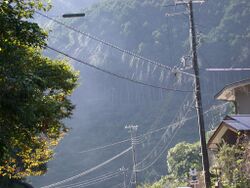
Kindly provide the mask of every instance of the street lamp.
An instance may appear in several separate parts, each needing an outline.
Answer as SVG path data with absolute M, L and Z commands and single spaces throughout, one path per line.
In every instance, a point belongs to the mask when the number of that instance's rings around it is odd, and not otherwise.
M 79 17 L 84 17 L 85 15 L 85 13 L 71 13 L 67 14 L 63 14 L 62 17 L 65 18 Z

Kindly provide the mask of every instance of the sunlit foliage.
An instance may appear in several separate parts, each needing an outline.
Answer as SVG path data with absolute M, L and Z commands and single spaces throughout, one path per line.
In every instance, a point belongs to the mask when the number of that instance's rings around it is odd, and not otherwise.
M 0 9 L 0 89 L 0 176 L 17 179 L 32 175 L 40 175 L 46 172 L 46 164 L 53 156 L 53 148 L 67 130 L 62 120 L 71 116 L 74 106 L 68 98 L 76 86 L 78 76 L 73 70 L 71 66 L 64 61 L 52 60 L 42 55 L 42 50 L 46 44 L 46 40 L 47 34 L 35 23 L 30 22 L 35 10 L 47 10 L 51 6 L 44 1 L 5 0 L 0 3 Z

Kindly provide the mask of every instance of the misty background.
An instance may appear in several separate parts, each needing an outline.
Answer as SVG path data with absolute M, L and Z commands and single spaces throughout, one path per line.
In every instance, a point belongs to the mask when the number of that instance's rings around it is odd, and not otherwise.
M 139 182 L 156 180 L 167 173 L 166 160 L 167 150 L 178 142 L 183 141 L 193 142 L 198 140 L 198 128 L 196 120 L 192 93 L 184 92 L 168 91 L 141 85 L 106 74 L 77 62 L 69 60 L 76 70 L 80 71 L 79 87 L 71 97 L 76 107 L 73 118 L 65 121 L 71 129 L 56 149 L 55 159 L 48 163 L 48 172 L 40 177 L 32 177 L 27 180 L 35 187 L 39 187 L 51 184 L 80 173 L 107 160 L 131 146 L 130 141 L 110 147 L 93 151 L 88 150 L 129 139 L 130 135 L 124 125 L 132 124 L 139 125 L 137 135 L 142 135 L 150 131 L 165 127 L 174 122 L 180 122 L 189 116 L 190 120 L 170 126 L 166 129 L 140 138 L 136 146 L 137 160 L 140 164 L 139 169 L 147 168 L 138 174 Z M 114 44 L 113 47 L 66 28 L 52 21 L 37 15 L 36 19 L 49 33 L 49 45 L 83 61 L 126 77 L 135 80 L 161 87 L 189 91 L 193 89 L 193 79 L 191 75 L 181 74 L 177 69 L 192 73 L 192 69 L 190 59 L 188 18 L 186 14 L 174 16 L 170 14 L 186 12 L 184 7 L 168 7 L 164 5 L 173 4 L 173 0 L 141 0 L 74 0 L 70 1 L 60 0 L 54 0 L 52 10 L 46 14 L 86 33 Z M 213 130 L 224 116 L 232 110 L 230 106 L 214 100 L 214 95 L 218 92 L 227 84 L 249 77 L 247 73 L 236 73 L 208 72 L 204 69 L 211 67 L 249 67 L 249 38 L 248 33 L 250 26 L 248 22 L 250 3 L 246 0 L 240 3 L 232 0 L 214 0 L 194 6 L 198 40 L 198 53 L 201 70 L 202 91 L 206 125 L 206 131 Z M 127 179 L 129 181 L 132 168 L 132 156 L 130 151 L 111 163 L 93 172 L 70 183 L 87 180 L 111 171 L 115 171 L 123 166 L 129 169 Z M 114 48 L 116 46 L 173 68 L 171 71 L 162 68 L 149 63 L 145 60 L 131 56 Z M 88 187 L 115 187 L 123 181 L 123 175 L 100 184 L 96 184 Z M 73 12 L 85 12 L 86 16 L 82 18 L 62 19 L 61 14 Z M 56 58 L 66 58 L 48 49 L 44 54 Z

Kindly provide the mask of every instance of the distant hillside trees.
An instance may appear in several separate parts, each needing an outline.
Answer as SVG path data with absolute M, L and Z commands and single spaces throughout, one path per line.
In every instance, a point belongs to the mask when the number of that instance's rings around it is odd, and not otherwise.
M 167 157 L 167 161 L 168 175 L 167 175 L 163 177 L 158 181 L 152 184 L 153 185 L 147 184 L 143 185 L 144 188 L 162 188 L 166 186 L 169 187 L 174 188 L 178 186 L 185 186 L 188 184 L 189 176 L 189 172 L 191 168 L 196 168 L 198 172 L 202 170 L 201 156 L 200 153 L 200 147 L 198 142 L 194 143 L 180 142 L 168 151 Z
M 44 11 L 48 10 L 50 6 L 46 1 L 20 0 L 5 0 L 0 2 L 0 100 L 0 187 L 8 187 L 1 184 L 2 179 L 21 179 L 27 176 L 41 175 L 46 172 L 46 164 L 53 156 L 53 148 L 67 130 L 62 120 L 71 116 L 74 106 L 68 98 L 76 86 L 78 77 L 77 74 L 66 61 L 52 60 L 42 55 L 42 51 L 46 43 L 47 34 L 35 23 L 31 22 L 35 10 Z

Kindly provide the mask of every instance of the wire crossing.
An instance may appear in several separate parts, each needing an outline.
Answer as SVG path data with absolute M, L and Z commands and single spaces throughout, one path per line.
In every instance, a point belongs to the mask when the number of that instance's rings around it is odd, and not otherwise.
M 84 154 L 82 153 L 92 152 L 98 150 L 104 149 L 110 147 L 120 144 L 125 143 L 131 141 L 131 139 L 125 139 L 127 140 L 122 140 L 114 143 L 108 144 L 104 146 L 101 146 L 86 150 L 84 150 L 77 153 Z M 140 137 L 136 137 L 134 141 L 135 144 L 139 144 L 143 143 L 145 139 L 144 136 L 145 135 L 141 136 L 141 139 Z
M 147 86 L 154 88 L 161 89 L 167 91 L 183 92 L 187 92 L 189 93 L 194 91 L 190 90 L 184 90 L 172 88 L 163 87 L 147 83 L 137 80 L 135 80 L 131 78 L 115 73 L 108 70 L 103 69 L 99 67 L 86 62 L 70 55 L 66 53 L 56 49 L 47 45 L 46 48 L 47 48 L 62 55 L 80 63 L 88 66 L 95 69 L 107 74 L 111 75 L 120 79 L 126 80 L 134 83 L 142 85 Z
M 139 135 L 135 137 L 134 136 L 135 140 L 134 143 L 137 144 L 141 144 L 144 140 L 145 142 L 145 137 L 147 137 L 147 136 L 164 130 L 177 125 L 184 121 L 188 121 L 197 117 L 197 115 L 192 115 L 194 116 L 186 117 L 178 121 L 176 121 L 160 128 L 146 132 L 147 133 Z M 99 146 L 91 149 L 85 150 L 79 152 L 77 153 L 81 154 L 89 152 L 93 152 L 99 150 L 105 149 L 116 145 L 125 143 L 131 141 L 130 137 L 129 139 L 122 140 L 114 143 L 108 144 L 103 146 Z M 216 110 L 223 107 L 227 105 L 229 103 L 224 103 L 215 107 L 212 107 L 203 113 L 205 115 L 211 111 Z
M 67 188 L 80 187 L 84 187 L 96 184 L 113 178 L 118 176 L 122 175 L 122 174 L 121 170 L 114 172 L 110 172 L 102 175 L 95 178 L 92 178 L 88 180 L 82 181 L 76 183 L 65 185 L 60 186 L 57 188 Z
M 194 77 L 194 75 L 192 74 L 178 69 L 172 68 L 171 67 L 149 59 L 135 53 L 127 50 L 125 50 L 118 46 L 106 41 L 106 40 L 99 39 L 99 38 L 95 36 L 77 29 L 53 18 L 38 11 L 34 11 L 41 16 L 54 22 L 65 27 L 66 28 L 83 35 L 100 43 L 115 49 L 121 52 L 137 58 L 146 62 L 150 64 L 155 65 L 162 68 L 171 71 L 175 70 L 173 71 L 179 72 L 186 75 Z
M 120 153 L 113 157 L 98 165 L 83 172 L 79 174 L 63 180 L 46 186 L 40 187 L 43 188 L 49 188 L 57 186 L 68 182 L 78 178 L 86 175 L 93 171 L 94 171 L 109 163 L 123 155 L 132 149 L 132 147 L 129 147 L 129 148 Z
M 166 145 L 154 160 L 144 167 L 140 169 L 136 169 L 136 172 L 140 172 L 145 170 L 147 169 L 156 163 L 158 160 L 165 152 L 168 148 L 169 146 L 172 142 L 178 132 L 183 125 L 184 125 L 186 117 L 191 110 L 191 107 L 189 107 L 186 111 L 184 115 L 184 118 L 182 119 L 181 120 L 173 132 L 170 139 Z M 138 163 L 137 167 L 141 164 L 151 155 L 155 148 L 139 163 Z M 161 141 L 163 137 L 162 137 L 160 141 L 159 141 L 155 147 L 157 147 Z M 192 105 L 194 102 L 193 100 Z
M 164 152 L 168 147 L 171 143 L 173 139 L 182 125 L 180 124 L 182 123 L 195 118 L 198 116 L 196 115 L 189 117 L 185 117 L 179 121 L 166 126 L 159 129 L 153 130 L 155 131 L 151 131 L 143 135 L 148 135 L 153 133 L 156 132 L 161 131 L 159 130 L 167 129 L 171 126 L 175 125 L 179 125 L 179 124 L 181 125 L 177 127 L 173 134 L 168 143 L 162 151 L 158 156 L 157 158 L 156 158 L 146 166 L 142 168 L 139 169 L 138 167 L 152 154 L 154 149 L 152 149 L 150 153 L 141 161 L 137 164 L 137 168 L 136 170 L 137 172 L 141 172 L 147 169 L 157 162 L 157 161 Z M 223 107 L 229 103 L 226 103 L 213 107 L 209 109 L 203 113 L 204 115 L 210 112 L 211 111 L 218 109 L 222 107 Z M 158 142 L 155 147 L 160 143 Z

